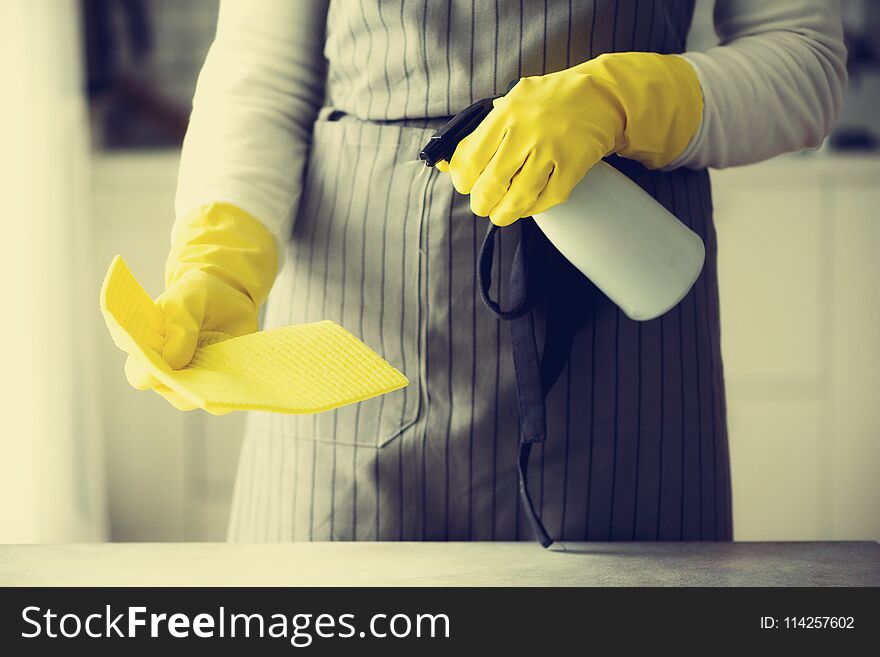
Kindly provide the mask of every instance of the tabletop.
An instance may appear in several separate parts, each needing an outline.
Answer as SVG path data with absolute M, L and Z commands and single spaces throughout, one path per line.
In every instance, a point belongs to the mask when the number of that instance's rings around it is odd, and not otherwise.
M 546 550 L 532 542 L 358 542 L 262 544 L 185 543 L 125 543 L 29 545 L 0 545 L 0 586 L 594 586 L 880 586 L 880 543 L 868 541 L 850 542 L 559 543 Z

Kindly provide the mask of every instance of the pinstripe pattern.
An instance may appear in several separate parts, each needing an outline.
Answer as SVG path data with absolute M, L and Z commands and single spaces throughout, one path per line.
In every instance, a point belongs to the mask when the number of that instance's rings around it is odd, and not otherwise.
M 414 162 L 418 149 L 445 116 L 479 98 L 501 91 L 515 77 L 560 69 L 609 50 L 675 52 L 683 48 L 693 0 L 620 2 L 427 0 L 389 0 L 355 3 L 336 1 L 328 14 L 328 104 L 316 123 L 304 191 L 287 258 L 267 307 L 266 327 L 331 318 L 357 333 L 411 378 L 408 389 L 310 418 L 250 413 L 228 534 L 235 540 L 478 540 L 531 538 L 518 498 L 516 468 L 518 429 L 514 378 L 507 331 L 478 300 L 474 262 L 485 226 L 443 176 Z M 708 174 L 704 171 L 651 172 L 633 162 L 612 158 L 614 163 L 705 239 L 707 267 L 688 296 L 664 317 L 648 322 L 632 322 L 595 288 L 591 299 L 573 301 L 592 305 L 591 318 L 575 338 L 570 361 L 547 399 L 549 439 L 532 457 L 533 494 L 547 527 L 557 538 L 599 540 L 729 540 L 732 536 L 730 483 L 720 343 L 715 241 Z M 497 253 L 494 294 L 507 303 L 502 276 L 512 257 L 511 234 L 502 231 Z

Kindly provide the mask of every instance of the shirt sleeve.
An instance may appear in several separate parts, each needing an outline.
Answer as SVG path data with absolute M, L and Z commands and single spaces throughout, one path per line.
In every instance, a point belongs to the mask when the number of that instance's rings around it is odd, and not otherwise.
M 278 240 L 279 254 L 283 254 L 300 195 L 313 123 L 323 101 L 326 65 L 324 52 L 327 0 L 221 0 L 216 34 L 198 78 L 189 125 L 183 144 L 175 203 L 176 220 L 172 240 L 180 221 L 200 205 L 212 202 L 227 202 L 236 205 L 264 223 Z
M 720 168 L 757 162 L 785 152 L 819 145 L 830 130 L 840 110 L 847 81 L 846 56 L 838 5 L 835 0 L 789 0 L 785 2 L 768 2 L 764 0 L 716 0 L 714 15 L 715 29 L 721 45 L 702 52 L 687 52 L 682 56 L 693 65 L 702 87 L 704 104 L 701 126 L 681 155 L 667 167 Z

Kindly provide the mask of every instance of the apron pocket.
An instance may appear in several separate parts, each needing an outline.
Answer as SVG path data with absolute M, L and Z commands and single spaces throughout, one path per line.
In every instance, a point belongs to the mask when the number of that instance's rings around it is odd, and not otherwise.
M 331 319 L 345 327 L 408 377 L 408 387 L 376 398 L 312 416 L 280 416 L 270 423 L 272 431 L 303 439 L 379 448 L 391 442 L 418 420 L 424 383 L 420 369 L 421 336 L 420 275 L 423 255 L 419 247 L 426 193 L 432 176 L 418 160 L 419 148 L 433 131 L 429 129 L 363 122 L 349 117 L 329 117 L 325 110 L 315 126 L 307 174 L 286 260 L 267 309 L 266 327 Z

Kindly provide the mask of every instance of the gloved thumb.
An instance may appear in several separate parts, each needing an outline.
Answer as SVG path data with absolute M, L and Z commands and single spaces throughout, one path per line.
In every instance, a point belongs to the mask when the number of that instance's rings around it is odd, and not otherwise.
M 197 277 L 187 276 L 166 290 L 156 301 L 163 311 L 164 325 L 164 339 L 162 351 L 162 358 L 175 370 L 184 368 L 191 360 L 197 346 L 200 332 L 206 312 L 207 298 L 204 282 L 197 280 Z
M 137 354 L 129 354 L 125 363 L 124 369 L 127 380 L 132 387 L 138 390 L 148 390 L 153 388 L 161 383 L 155 377 L 149 363 L 144 357 Z

